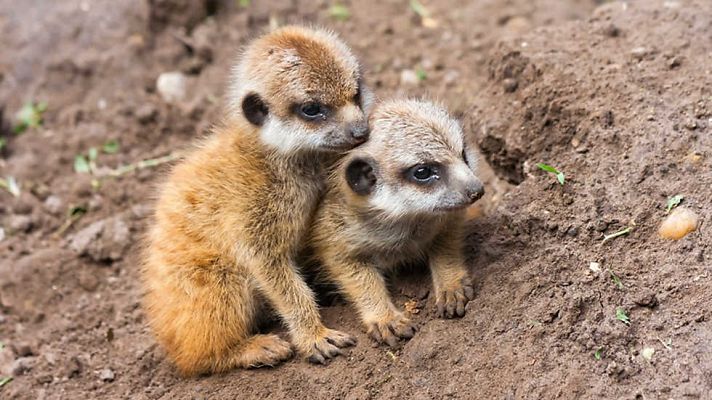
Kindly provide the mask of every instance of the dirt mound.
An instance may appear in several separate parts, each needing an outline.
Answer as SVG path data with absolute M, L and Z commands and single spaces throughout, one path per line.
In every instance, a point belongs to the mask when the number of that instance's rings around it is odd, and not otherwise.
M 0 3 L 0 109 L 6 122 L 0 136 L 7 141 L 0 154 L 0 177 L 12 176 L 20 183 L 19 197 L 0 189 L 0 374 L 14 379 L 0 386 L 2 399 L 147 398 L 463 398 L 706 398 L 712 387 L 710 234 L 712 89 L 710 69 L 712 7 L 705 1 L 607 3 L 594 10 L 600 1 L 544 0 L 422 2 L 429 10 L 428 23 L 404 2 L 346 2 L 350 15 L 344 22 L 322 1 L 254 1 L 247 7 L 224 1 L 131 0 L 123 1 Z M 327 325 L 358 335 L 359 345 L 324 368 L 293 360 L 275 370 L 253 370 L 188 380 L 179 378 L 143 324 L 135 256 L 151 204 L 154 182 L 162 178 L 163 164 L 218 120 L 227 73 L 239 46 L 268 25 L 308 21 L 335 28 L 364 60 L 371 84 L 380 96 L 423 95 L 439 98 L 465 121 L 490 165 L 482 166 L 488 194 L 481 207 L 487 212 L 472 223 L 468 251 L 478 292 L 463 320 L 436 320 L 427 276 L 418 271 L 395 278 L 393 292 L 399 307 L 407 302 L 420 329 L 414 338 L 399 349 L 373 348 L 348 306 L 337 304 L 322 309 Z M 667 197 L 684 194 L 683 205 L 699 214 L 701 228 L 676 243 L 657 238 L 656 228 L 664 216 Z M 26 101 L 47 102 L 42 125 L 17 135 L 6 126 Z M 185 96 L 165 101 L 156 82 L 163 73 L 180 73 Z M 74 172 L 76 156 L 89 157 L 91 147 L 97 149 L 94 174 Z M 565 186 L 534 166 L 542 161 L 566 173 Z M 602 244 L 602 236 L 628 227 L 633 231 Z

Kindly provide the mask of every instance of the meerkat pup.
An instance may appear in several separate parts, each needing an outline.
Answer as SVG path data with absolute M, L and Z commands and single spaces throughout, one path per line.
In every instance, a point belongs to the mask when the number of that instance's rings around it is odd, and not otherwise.
M 294 260 L 325 187 L 327 163 L 336 155 L 365 141 L 369 134 L 359 64 L 349 48 L 333 34 L 325 31 L 292 26 L 279 29 L 257 39 L 247 46 L 235 69 L 234 83 L 229 91 L 230 109 L 224 123 L 194 151 L 175 167 L 160 192 L 155 212 L 155 222 L 150 229 L 143 273 L 147 318 L 159 341 L 184 375 L 217 372 L 237 367 L 272 366 L 292 356 L 292 345 L 275 334 L 257 334 L 256 322 L 268 306 L 286 323 L 294 349 L 312 361 L 323 363 L 355 343 L 353 336 L 323 326 L 313 293 L 302 278 Z
M 337 284 L 348 300 L 354 304 L 370 336 L 378 342 L 394 345 L 401 339 L 411 338 L 416 331 L 412 323 L 390 300 L 383 273 L 396 266 L 410 262 L 427 261 L 431 271 L 438 316 L 450 318 L 464 315 L 467 302 L 473 298 L 474 293 L 465 264 L 463 250 L 463 225 L 465 209 L 484 194 L 483 186 L 475 173 L 475 155 L 465 144 L 462 128 L 445 110 L 429 102 L 414 100 L 392 100 L 378 105 L 370 117 L 371 136 L 368 142 L 352 151 L 338 163 L 329 182 L 326 195 L 316 215 L 310 231 L 310 247 L 326 278 Z

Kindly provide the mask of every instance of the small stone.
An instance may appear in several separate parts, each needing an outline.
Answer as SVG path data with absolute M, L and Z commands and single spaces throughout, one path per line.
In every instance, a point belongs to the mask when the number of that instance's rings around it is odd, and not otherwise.
M 0 241 L 4 240 L 5 238 L 5 231 L 3 227 L 0 227 Z
M 623 368 L 620 366 L 614 361 L 611 361 L 606 368 L 606 373 L 610 376 L 619 375 L 622 371 L 623 373 Z
M 99 377 L 102 381 L 107 382 L 113 382 L 115 378 L 115 374 L 111 369 L 105 368 L 107 369 L 102 369 L 99 373 Z
M 589 269 L 593 272 L 597 273 L 601 272 L 601 267 L 600 263 L 596 262 L 590 262 L 589 267 Z
M 99 262 L 104 261 L 114 261 L 122 258 L 131 241 L 130 238 L 130 229 L 122 217 L 117 216 L 98 221 L 84 228 L 71 237 L 69 245 L 71 249 L 81 255 L 86 255 L 95 261 Z
M 667 239 L 678 240 L 697 229 L 699 219 L 696 213 L 685 207 L 679 207 L 674 209 L 666 219 L 662 223 L 658 231 L 659 235 L 663 238 Z
M 19 343 L 14 346 L 14 348 L 15 352 L 18 357 L 26 357 L 31 356 L 34 354 L 32 348 L 29 344 L 25 343 Z
M 138 121 L 142 124 L 147 124 L 156 120 L 158 113 L 157 109 L 151 104 L 144 104 L 135 110 L 135 115 Z
M 642 357 L 646 359 L 646 360 L 650 362 L 652 359 L 654 352 L 655 354 L 655 349 L 651 347 L 645 347 L 641 352 Z
M 689 130 L 694 130 L 698 128 L 698 125 L 696 121 L 692 119 L 688 119 L 685 124 L 685 128 Z
M 160 75 L 157 80 L 156 87 L 163 100 L 169 103 L 174 103 L 179 102 L 185 99 L 187 82 L 185 75 L 180 72 L 167 72 Z
M 607 26 L 603 29 L 604 36 L 605 35 L 609 37 L 618 37 L 620 34 L 620 29 L 616 26 L 612 24 L 611 24 Z
M 518 87 L 518 81 L 515 79 L 511 78 L 507 78 L 502 81 L 502 82 L 505 92 L 510 93 L 515 92 Z
M 649 53 L 649 51 L 644 47 L 637 47 L 631 50 L 631 54 L 635 59 L 639 61 L 646 57 Z
M 680 66 L 682 63 L 681 59 L 678 57 L 674 57 L 669 61 L 668 66 L 670 69 L 674 69 Z
M 50 213 L 54 215 L 59 215 L 63 211 L 64 205 L 62 199 L 55 195 L 51 195 L 45 199 L 44 205 L 45 209 Z
M 23 233 L 28 232 L 32 229 L 34 224 L 31 216 L 27 215 L 14 215 L 9 218 L 8 224 L 9 228 L 12 232 L 18 232 Z
M 12 365 L 12 375 L 15 376 L 23 375 L 25 373 L 31 370 L 33 366 L 35 361 L 33 357 L 20 357 L 15 360 Z
M 454 84 L 460 77 L 460 75 L 458 71 L 454 70 L 449 70 L 444 74 L 443 81 L 445 84 L 450 85 Z
M 651 292 L 644 292 L 635 299 L 634 303 L 639 306 L 649 308 L 655 308 L 658 304 L 658 300 L 655 293 Z
M 401 72 L 400 79 L 401 84 L 407 86 L 417 86 L 419 82 L 419 79 L 417 74 L 414 70 L 406 69 Z

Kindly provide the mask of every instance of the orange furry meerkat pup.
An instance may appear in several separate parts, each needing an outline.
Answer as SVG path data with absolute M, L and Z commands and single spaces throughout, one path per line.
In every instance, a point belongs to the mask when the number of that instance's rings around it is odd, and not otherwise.
M 409 339 L 416 333 L 413 324 L 391 301 L 383 274 L 401 264 L 427 260 L 431 271 L 438 316 L 450 318 L 464 315 L 466 305 L 474 296 L 463 253 L 463 224 L 467 207 L 484 195 L 484 188 L 476 173 L 476 155 L 466 144 L 460 124 L 442 108 L 430 102 L 415 100 L 391 100 L 377 105 L 370 117 L 371 136 L 368 142 L 354 149 L 339 161 L 329 181 L 326 195 L 318 210 L 310 231 L 309 247 L 319 266 L 322 277 L 336 283 L 347 299 L 354 304 L 370 336 L 377 341 L 393 346 L 401 339 Z
M 258 38 L 246 47 L 234 70 L 234 80 L 229 92 L 230 109 L 224 123 L 173 169 L 166 183 L 161 187 L 155 213 L 155 220 L 148 233 L 148 244 L 142 272 L 145 290 L 144 303 L 148 320 L 157 338 L 182 374 L 191 375 L 224 371 L 229 369 L 274 365 L 292 356 L 292 345 L 275 334 L 256 334 L 256 321 L 268 303 L 287 325 L 294 349 L 311 361 L 323 363 L 355 343 L 353 336 L 324 327 L 313 294 L 302 278 L 294 259 L 300 248 L 319 199 L 325 188 L 326 168 L 341 153 L 367 140 L 369 132 L 365 110 L 369 101 L 362 83 L 359 63 L 350 50 L 335 34 L 321 30 L 292 26 L 279 29 Z

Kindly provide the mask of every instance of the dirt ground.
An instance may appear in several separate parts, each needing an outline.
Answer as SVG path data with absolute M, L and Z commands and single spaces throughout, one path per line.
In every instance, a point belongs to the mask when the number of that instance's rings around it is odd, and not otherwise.
M 256 398 L 375 399 L 712 399 L 712 229 L 712 3 L 708 1 L 479 0 L 425 1 L 430 19 L 418 17 L 406 0 L 344 1 L 351 15 L 342 21 L 330 12 L 333 2 L 254 0 L 246 7 L 235 1 L 124 0 L 61 1 L 0 2 L 0 135 L 7 143 L 0 151 L 0 176 L 18 180 L 20 196 L 0 190 L 0 360 L 0 399 L 70 399 L 93 398 L 170 399 Z M 396 277 L 392 290 L 398 305 L 417 303 L 413 316 L 420 331 L 398 350 L 372 346 L 349 306 L 340 303 L 322 308 L 326 324 L 357 335 L 359 345 L 324 367 L 296 359 L 274 369 L 249 370 L 193 379 L 179 378 L 143 323 L 136 255 L 152 204 L 153 187 L 169 167 L 164 164 L 106 177 L 116 167 L 168 155 L 185 148 L 219 118 L 229 67 L 240 45 L 269 26 L 290 22 L 317 23 L 340 33 L 364 62 L 370 84 L 379 96 L 425 95 L 442 100 L 463 122 L 482 152 L 482 172 L 488 193 L 474 213 L 467 249 L 477 292 L 462 320 L 437 320 L 427 274 L 416 271 Z M 663 240 L 656 235 L 669 197 L 679 194 L 701 220 L 698 230 L 678 241 Z M 168 104 L 157 91 L 157 76 L 179 70 L 187 79 L 186 98 Z M 42 125 L 15 135 L 16 112 L 28 101 L 47 102 Z M 93 174 L 74 172 L 75 157 L 114 139 L 119 150 L 98 151 Z M 534 166 L 543 161 L 566 173 L 565 186 Z M 628 227 L 633 231 L 604 243 L 602 237 Z

